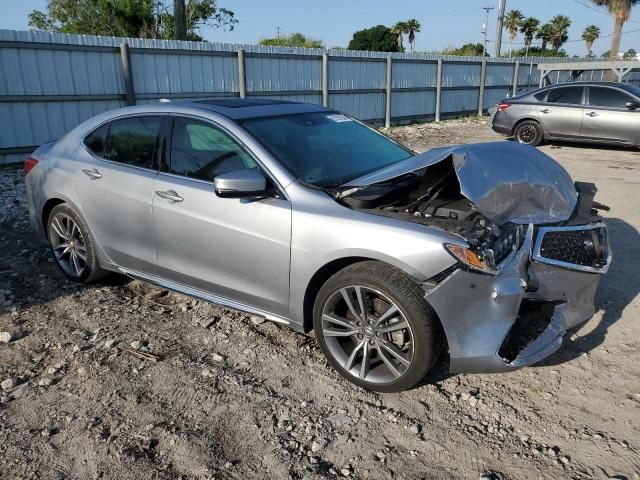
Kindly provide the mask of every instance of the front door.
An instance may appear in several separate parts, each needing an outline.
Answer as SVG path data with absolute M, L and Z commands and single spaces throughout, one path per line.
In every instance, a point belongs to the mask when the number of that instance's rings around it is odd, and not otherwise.
M 158 266 L 160 275 L 174 282 L 282 316 L 288 316 L 291 219 L 291 203 L 279 194 L 258 200 L 221 198 L 214 193 L 213 180 L 219 174 L 243 168 L 260 168 L 254 158 L 226 132 L 210 123 L 188 117 L 175 117 L 168 146 L 170 167 L 168 172 L 160 172 L 154 182 L 153 210 L 158 250 Z
M 151 209 L 153 190 L 153 181 L 157 173 L 155 162 L 158 136 L 163 117 L 150 115 L 120 118 L 104 125 L 87 136 L 79 149 L 74 162 L 74 183 L 82 212 L 96 240 L 110 260 L 119 266 L 142 272 L 152 273 L 156 262 L 156 250 Z
M 580 130 L 583 118 L 583 87 L 572 86 L 574 87 L 560 87 L 552 89 L 548 92 L 545 102 L 538 105 L 538 117 L 542 125 L 546 135 L 557 138 L 578 138 L 580 135 Z
M 604 87 L 589 87 L 588 105 L 584 111 L 584 118 L 582 126 L 582 135 L 591 139 L 616 143 L 626 143 L 637 144 L 640 140 L 640 110 L 631 110 L 627 108 L 627 102 L 638 102 L 634 97 L 616 88 Z

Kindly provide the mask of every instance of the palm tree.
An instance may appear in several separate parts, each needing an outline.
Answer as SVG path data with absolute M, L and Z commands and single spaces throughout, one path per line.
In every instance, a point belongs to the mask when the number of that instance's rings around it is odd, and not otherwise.
M 593 25 L 588 25 L 584 30 L 582 34 L 582 38 L 585 42 L 587 47 L 588 53 L 588 57 L 593 57 L 592 50 L 593 44 L 600 36 L 600 30 L 597 26 Z
M 420 33 L 421 26 L 420 22 L 414 18 L 407 21 L 406 25 L 408 32 L 408 39 L 410 46 L 411 51 L 414 51 L 415 33 Z
M 510 57 L 512 53 L 512 46 L 513 42 L 516 37 L 522 21 L 523 19 L 523 15 L 521 11 L 517 10 L 510 10 L 504 17 L 504 28 L 508 31 L 510 43 Z
M 571 25 L 571 21 L 568 16 L 561 15 L 557 15 L 550 20 L 551 29 L 551 41 L 553 49 L 557 51 L 568 38 L 568 29 Z
M 533 41 L 534 36 L 538 30 L 540 22 L 537 18 L 531 17 L 527 17 L 521 21 L 520 28 L 520 32 L 523 34 L 526 51 L 526 56 L 528 56 L 528 51 Z
M 536 35 L 536 38 L 541 40 L 541 50 L 547 50 L 547 45 L 551 40 L 553 35 L 552 31 L 552 27 L 550 23 L 546 23 L 539 28 Z
M 606 7 L 614 18 L 614 32 L 612 37 L 612 41 L 610 53 L 610 58 L 614 60 L 617 59 L 620 46 L 620 42 L 623 24 L 630 19 L 632 7 L 640 3 L 640 0 L 592 0 L 595 5 Z
M 399 51 L 404 51 L 403 40 L 403 35 L 408 32 L 408 27 L 407 22 L 398 22 L 391 28 L 391 32 L 396 35 L 398 47 Z

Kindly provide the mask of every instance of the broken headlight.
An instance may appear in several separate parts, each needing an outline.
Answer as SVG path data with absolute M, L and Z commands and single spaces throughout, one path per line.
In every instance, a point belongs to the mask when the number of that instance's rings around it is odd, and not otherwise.
M 492 264 L 492 259 L 482 254 L 477 253 L 474 249 L 453 244 L 443 244 L 446 250 L 459 261 L 471 269 L 485 273 L 491 274 L 495 274 L 496 272 Z

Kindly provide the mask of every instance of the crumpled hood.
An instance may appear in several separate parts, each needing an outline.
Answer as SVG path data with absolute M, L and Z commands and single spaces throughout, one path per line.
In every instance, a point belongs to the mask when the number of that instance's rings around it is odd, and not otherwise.
M 475 204 L 477 210 L 491 220 L 499 224 L 509 221 L 522 224 L 553 223 L 567 220 L 575 209 L 578 197 L 574 183 L 564 168 L 553 159 L 536 148 L 512 142 L 493 142 L 488 143 L 461 145 L 433 149 L 349 182 L 342 187 L 362 187 L 375 183 L 383 182 L 451 158 L 460 186 L 462 195 Z

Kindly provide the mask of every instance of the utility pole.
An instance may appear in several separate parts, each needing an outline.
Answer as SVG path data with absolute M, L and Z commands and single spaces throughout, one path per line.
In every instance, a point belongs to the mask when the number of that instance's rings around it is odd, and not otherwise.
M 175 33 L 175 40 L 187 40 L 186 15 L 185 0 L 174 0 L 174 11 Z
M 277 27 L 277 45 L 280 46 L 280 27 Z
M 504 17 L 505 7 L 506 0 L 500 0 L 499 3 L 498 15 L 495 44 L 494 57 L 500 57 L 501 51 L 502 34 Z
M 483 37 L 483 58 L 486 57 L 487 49 L 488 24 L 490 11 L 494 9 L 493 7 L 484 6 L 483 9 L 485 12 L 485 18 L 482 29 Z

